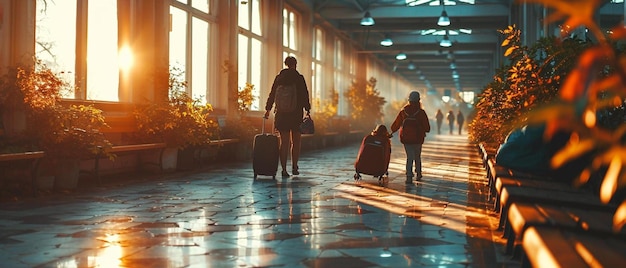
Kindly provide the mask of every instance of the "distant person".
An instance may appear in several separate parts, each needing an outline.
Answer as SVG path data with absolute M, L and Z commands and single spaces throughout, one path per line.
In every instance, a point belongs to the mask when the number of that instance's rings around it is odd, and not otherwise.
M 441 127 L 443 122 L 444 116 L 441 110 L 442 109 L 438 109 L 435 117 L 436 117 L 437 128 L 438 134 L 441 134 Z
M 407 104 L 401 109 L 391 126 L 392 134 L 400 129 L 400 141 L 403 143 L 407 157 L 405 169 L 406 173 L 406 183 L 412 183 L 414 174 L 418 182 L 423 176 L 421 158 L 422 145 L 423 145 L 427 132 L 430 132 L 430 126 L 428 118 L 420 103 L 420 94 L 416 91 L 412 91 L 409 95 Z M 415 175 L 413 172 L 413 165 L 415 162 Z
M 275 112 L 275 128 L 279 131 L 280 137 L 280 162 L 282 169 L 282 177 L 289 177 L 290 175 L 287 171 L 287 159 L 291 148 L 292 172 L 295 175 L 300 175 L 298 164 L 301 146 L 301 138 L 300 125 L 303 119 L 303 109 L 306 110 L 307 117 L 309 116 L 311 107 L 309 99 L 309 94 L 305 79 L 296 69 L 297 63 L 296 57 L 291 56 L 285 57 L 284 64 L 288 67 L 280 71 L 280 72 L 275 78 L 265 107 L 266 111 L 264 117 L 268 118 L 272 108 L 276 103 Z
M 447 115 L 447 118 L 449 126 L 449 134 L 453 134 L 453 130 L 455 121 L 455 115 L 453 111 L 451 110 L 450 110 Z
M 458 134 L 460 135 L 462 134 L 462 130 L 465 118 L 464 117 L 463 113 L 459 110 L 456 116 L 456 120 L 458 125 Z

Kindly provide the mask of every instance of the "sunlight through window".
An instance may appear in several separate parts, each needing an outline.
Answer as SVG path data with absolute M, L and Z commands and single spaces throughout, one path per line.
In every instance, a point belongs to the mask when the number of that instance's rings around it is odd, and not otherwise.
M 76 39 L 76 1 L 56 1 L 52 2 L 43 0 L 37 0 L 36 35 L 36 56 L 55 72 L 60 73 L 64 80 L 73 85 L 75 80 L 75 71 L 76 47 L 75 43 Z M 74 92 L 64 92 L 64 98 L 74 98 Z
M 119 80 L 120 58 L 118 57 L 117 4 L 117 0 L 101 0 L 99 1 L 90 1 L 88 5 L 88 27 L 87 50 L 87 99 L 92 100 L 96 100 L 119 101 L 118 90 Z

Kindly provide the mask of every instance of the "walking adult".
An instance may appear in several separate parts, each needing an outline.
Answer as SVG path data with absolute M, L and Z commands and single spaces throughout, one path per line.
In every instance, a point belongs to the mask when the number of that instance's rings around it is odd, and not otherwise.
M 299 168 L 298 164 L 301 147 L 301 138 L 300 125 L 303 119 L 304 114 L 303 110 L 305 110 L 308 117 L 311 108 L 308 89 L 304 77 L 296 70 L 297 62 L 296 58 L 292 56 L 285 57 L 284 64 L 288 67 L 280 71 L 281 72 L 275 77 L 265 108 L 266 112 L 264 117 L 267 119 L 276 101 L 275 120 L 274 124 L 280 135 L 280 153 L 279 153 L 282 170 L 281 177 L 287 177 L 291 176 L 287 171 L 287 158 L 291 150 L 292 175 L 299 175 Z M 283 100 L 277 100 L 277 95 L 283 98 L 289 94 L 296 94 L 291 96 L 296 100 L 293 108 L 282 110 L 278 106 L 278 102 Z M 281 91 L 290 90 L 285 93 L 278 94 L 277 93 L 279 86 Z
M 438 134 L 441 134 L 441 127 L 443 122 L 444 116 L 441 110 L 442 109 L 438 109 L 435 117 L 436 117 L 437 128 Z
M 399 112 L 391 126 L 392 133 L 400 130 L 400 141 L 404 145 L 406 156 L 407 156 L 405 169 L 406 173 L 406 183 L 412 183 L 414 174 L 418 182 L 423 176 L 421 160 L 421 155 L 422 147 L 427 132 L 430 132 L 430 126 L 428 118 L 420 103 L 420 94 L 416 91 L 412 91 L 409 95 L 407 104 Z M 413 164 L 415 164 L 415 175 L 413 172 Z
M 456 120 L 458 125 L 458 134 L 460 135 L 462 134 L 462 130 L 465 118 L 464 117 L 463 113 L 459 110 L 456 116 Z
M 447 115 L 447 118 L 449 126 L 449 134 L 453 134 L 454 128 L 455 119 L 455 115 L 453 111 L 451 110 L 450 110 Z

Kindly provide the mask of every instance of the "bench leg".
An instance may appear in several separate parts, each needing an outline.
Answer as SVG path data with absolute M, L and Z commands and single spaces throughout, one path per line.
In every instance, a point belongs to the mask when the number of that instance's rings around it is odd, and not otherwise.
M 101 180 L 99 172 L 99 164 L 100 154 L 97 154 L 94 161 L 94 175 L 99 186 L 100 184 L 101 186 Z
M 37 196 L 38 192 L 37 181 L 39 165 L 40 165 L 40 160 L 38 157 L 36 160 L 35 158 L 31 167 L 31 181 L 32 185 L 33 197 Z

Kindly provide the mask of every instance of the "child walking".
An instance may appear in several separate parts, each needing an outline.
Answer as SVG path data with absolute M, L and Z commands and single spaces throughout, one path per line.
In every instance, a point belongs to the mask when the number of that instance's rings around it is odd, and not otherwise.
M 422 147 L 427 132 L 430 132 L 430 124 L 427 116 L 420 103 L 420 94 L 416 91 L 412 91 L 409 95 L 408 102 L 398 114 L 391 126 L 392 134 L 399 130 L 400 132 L 400 141 L 403 143 L 407 157 L 406 162 L 406 183 L 412 183 L 414 174 L 418 182 L 423 177 L 421 161 L 421 155 Z M 413 173 L 413 166 L 415 163 L 415 173 Z

